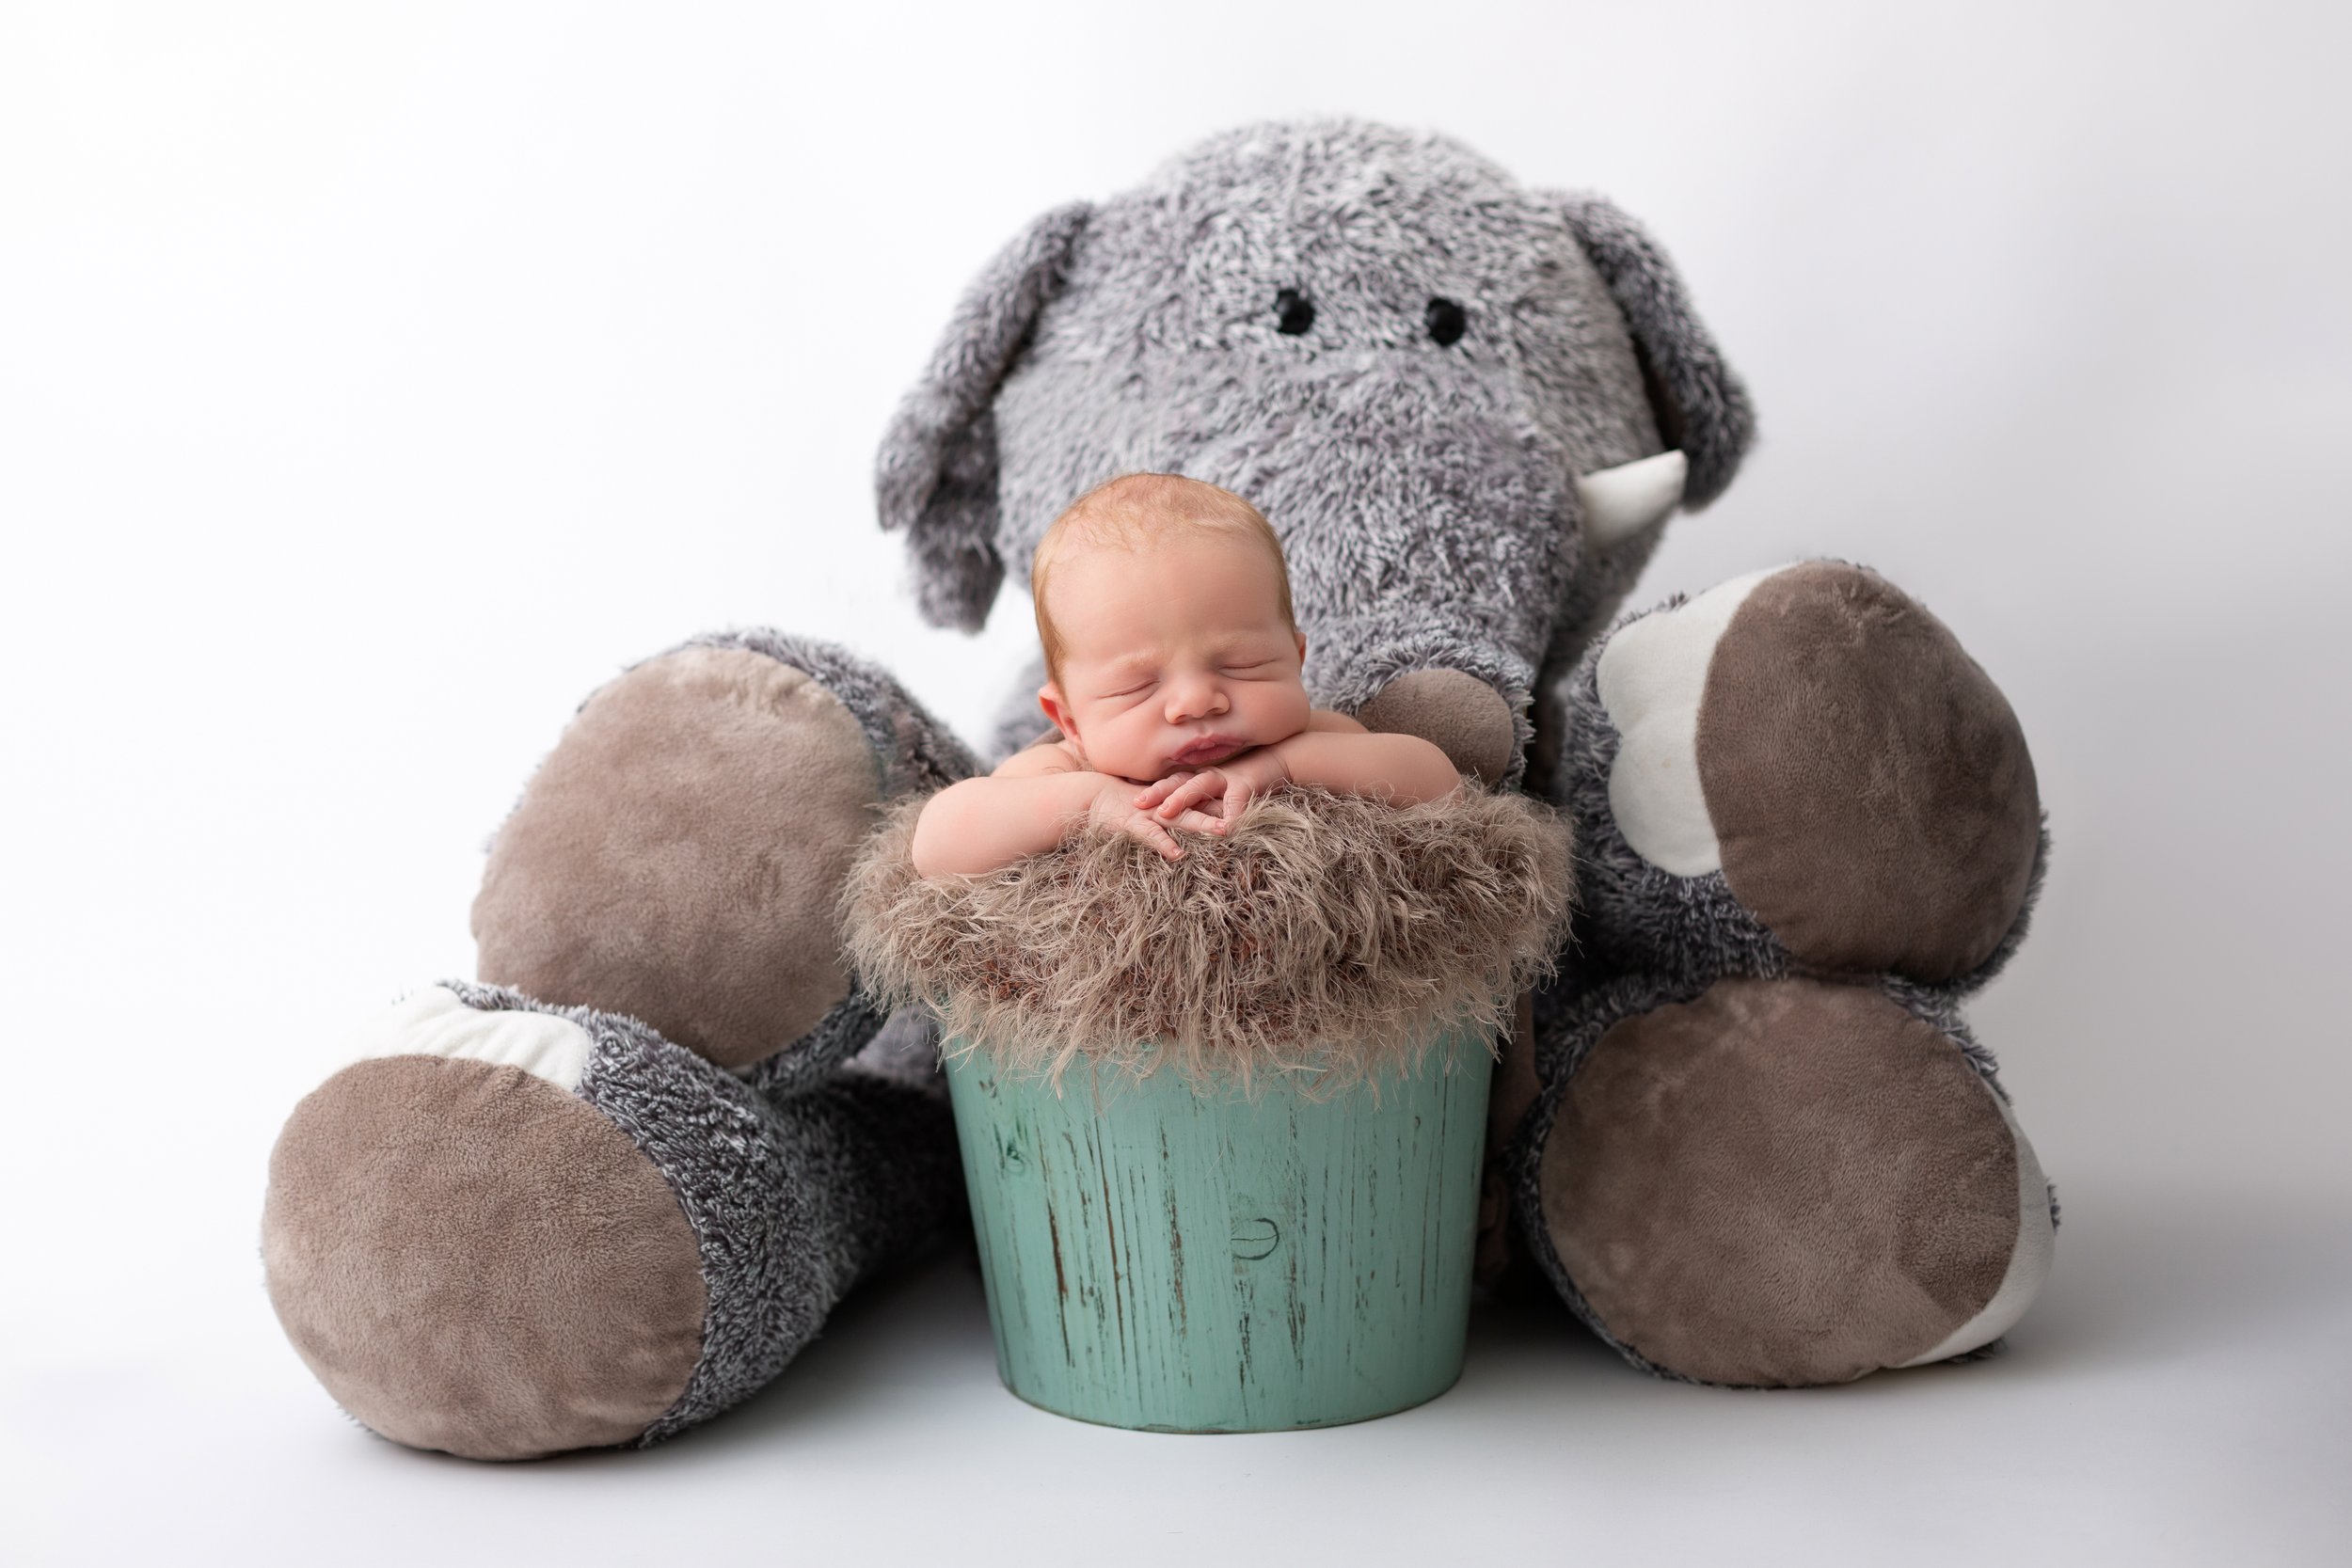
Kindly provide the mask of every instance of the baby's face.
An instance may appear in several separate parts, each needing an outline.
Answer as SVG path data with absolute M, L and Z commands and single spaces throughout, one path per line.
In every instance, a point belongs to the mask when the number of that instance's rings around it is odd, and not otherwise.
M 1059 675 L 1041 689 L 1041 705 L 1093 770 L 1140 782 L 1155 781 L 1181 768 L 1205 767 L 1302 732 L 1311 710 L 1300 675 L 1306 642 L 1281 614 L 1275 567 L 1262 547 L 1248 540 L 1203 529 L 1183 531 L 1136 550 L 1083 544 L 1057 560 L 1048 587 L 1052 618 L 1064 645 Z

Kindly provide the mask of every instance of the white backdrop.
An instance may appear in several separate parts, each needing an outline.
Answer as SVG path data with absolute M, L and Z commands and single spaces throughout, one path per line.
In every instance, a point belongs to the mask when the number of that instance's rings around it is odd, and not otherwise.
M 1233 5 L 896 8 L 11 4 L 0 13 L 0 940 L 9 1000 L 4 1164 L 11 1282 L 0 1294 L 0 1556 L 65 1560 L 786 1554 L 1010 1556 L 1080 1542 L 1117 1560 L 1551 1549 L 1920 1560 L 2324 1560 L 2352 1519 L 2326 1487 L 2352 1469 L 2352 1174 L 2340 1133 L 2352 1080 L 2343 1007 L 2347 539 L 2342 432 L 2352 414 L 2345 13 L 2338 7 Z M 1973 1014 L 2067 1203 L 2057 1276 L 2002 1361 L 1800 1396 L 1737 1396 L 1648 1384 L 1540 1310 L 1482 1323 L 1464 1389 L 1418 1414 L 1338 1433 L 1202 1443 L 1096 1432 L 1031 1413 L 994 1388 L 975 1283 L 950 1264 L 864 1303 L 751 1409 L 665 1450 L 501 1470 L 406 1454 L 346 1426 L 280 1339 L 261 1291 L 256 1227 L 269 1141 L 354 1020 L 423 979 L 471 971 L 466 918 L 483 839 L 579 698 L 624 663 L 706 627 L 771 623 L 856 645 L 975 736 L 1030 636 L 1016 599 L 977 644 L 918 623 L 866 485 L 873 442 L 968 275 L 1037 210 L 1120 188 L 1195 136 L 1242 119 L 1340 111 L 1452 131 L 1534 182 L 1605 189 L 1662 238 L 1759 405 L 1763 443 L 1724 501 L 1677 525 L 1642 592 L 1653 597 L 1804 553 L 1866 560 L 1913 590 L 1958 631 L 2022 713 L 2058 842 L 2035 939 Z

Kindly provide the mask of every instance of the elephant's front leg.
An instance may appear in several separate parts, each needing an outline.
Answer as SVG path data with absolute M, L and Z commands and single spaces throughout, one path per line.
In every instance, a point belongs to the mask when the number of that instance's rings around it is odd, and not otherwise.
M 1520 780 L 1532 736 L 1532 662 L 1470 615 L 1401 602 L 1356 616 L 1309 625 L 1306 681 L 1318 705 L 1354 715 L 1374 731 L 1417 735 L 1443 750 L 1458 771 L 1492 787 L 1511 786 Z
M 1572 732 L 1554 791 L 1576 819 L 1581 858 L 1579 983 L 1559 991 L 1538 1029 L 1542 1093 L 1511 1148 L 1522 1228 L 1558 1287 L 1606 1338 L 1652 1369 L 1709 1383 L 1778 1386 L 1831 1382 L 1977 1350 L 2004 1333 L 2038 1290 L 2050 1260 L 2055 1214 L 2035 1156 L 1955 1009 L 2020 940 L 2044 852 L 2033 768 L 2010 705 L 1943 625 L 1874 573 L 1814 562 L 1756 575 L 1622 625 L 1585 659 L 1566 693 Z

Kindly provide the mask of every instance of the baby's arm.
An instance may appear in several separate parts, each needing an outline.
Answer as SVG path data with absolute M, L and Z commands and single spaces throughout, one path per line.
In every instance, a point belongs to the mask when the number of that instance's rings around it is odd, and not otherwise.
M 1407 734 L 1374 734 L 1357 726 L 1352 732 L 1311 726 L 1307 731 L 1269 748 L 1279 759 L 1288 784 L 1320 786 L 1339 793 L 1385 795 L 1395 805 L 1419 803 L 1451 794 L 1460 786 L 1461 778 L 1443 751 L 1426 739 Z
M 1057 747 L 1040 746 L 1017 754 L 990 776 L 964 780 L 933 796 L 920 814 L 911 850 L 914 867 L 921 877 L 983 874 L 1057 845 L 1075 822 L 1089 820 L 1134 833 L 1172 861 L 1184 853 L 1168 831 L 1168 824 L 1207 832 L 1213 825 L 1203 814 L 1171 815 L 1162 821 L 1137 806 L 1141 785 L 1081 768 Z
M 1317 710 L 1302 733 L 1213 768 L 1153 784 L 1142 800 L 1167 820 L 1210 807 L 1229 823 L 1253 796 L 1285 783 L 1318 786 L 1341 793 L 1382 796 L 1400 806 L 1450 795 L 1461 782 L 1446 753 L 1430 742 L 1410 735 L 1373 734 L 1351 718 Z

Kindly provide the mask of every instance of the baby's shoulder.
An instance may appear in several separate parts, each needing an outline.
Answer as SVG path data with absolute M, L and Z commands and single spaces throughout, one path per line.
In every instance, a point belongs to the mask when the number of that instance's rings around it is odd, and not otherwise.
M 1087 770 L 1085 763 L 1066 739 L 1056 734 L 1017 752 L 993 769 L 993 776 L 1001 777 L 1037 776 Z

